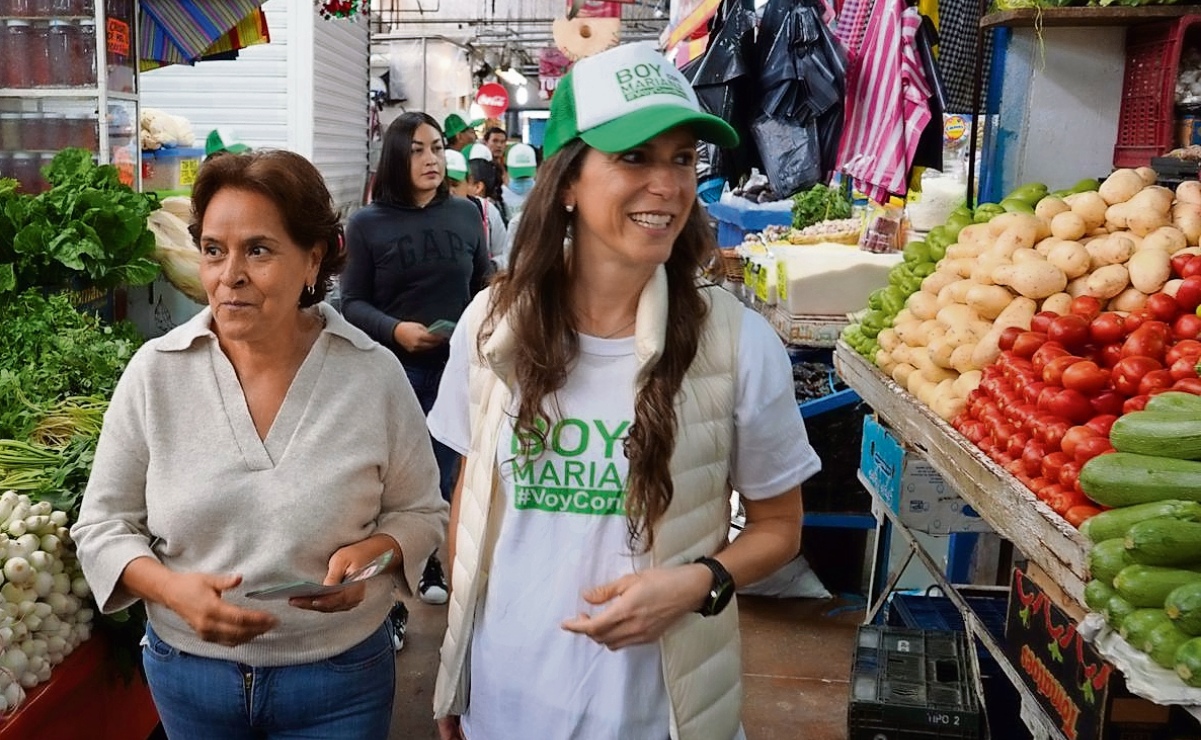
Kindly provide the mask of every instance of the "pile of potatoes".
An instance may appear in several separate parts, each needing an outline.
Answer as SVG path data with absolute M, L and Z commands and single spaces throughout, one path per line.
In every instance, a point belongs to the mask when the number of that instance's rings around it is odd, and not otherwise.
M 921 291 L 911 295 L 889 329 L 879 332 L 876 365 L 947 421 L 962 411 L 969 393 L 979 385 L 982 369 L 998 359 L 1000 333 L 1010 325 L 1028 329 L 1036 312 L 1067 313 L 1073 298 L 1084 294 L 1098 298 L 1112 311 L 1128 312 L 1140 309 L 1151 294 L 1162 291 L 1173 295 L 1180 281 L 1170 281 L 1170 256 L 1181 251 L 1201 254 L 1201 182 L 1186 182 L 1175 191 L 1154 185 L 1156 173 L 1148 168 L 1116 170 L 1096 191 L 1061 197 L 1047 196 L 1038 203 L 1034 214 L 1006 213 L 963 229 L 934 272 L 923 280 Z

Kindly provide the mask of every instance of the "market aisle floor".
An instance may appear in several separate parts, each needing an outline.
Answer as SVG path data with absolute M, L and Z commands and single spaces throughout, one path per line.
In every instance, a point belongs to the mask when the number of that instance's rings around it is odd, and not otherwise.
M 745 701 L 743 722 L 749 740 L 845 740 L 852 646 L 856 627 L 864 612 L 838 600 L 773 599 L 740 596 Z M 445 624 L 446 607 L 427 606 L 415 598 L 407 600 L 411 612 L 405 648 L 398 656 L 398 679 L 392 740 L 436 740 L 437 735 L 429 716 L 439 648 Z

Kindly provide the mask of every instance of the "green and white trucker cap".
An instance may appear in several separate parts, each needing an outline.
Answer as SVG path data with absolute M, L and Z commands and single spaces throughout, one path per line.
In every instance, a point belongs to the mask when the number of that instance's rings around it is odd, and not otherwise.
M 466 180 L 468 171 L 467 160 L 461 152 L 451 149 L 445 149 L 446 177 L 452 180 L 459 182 Z
M 699 138 L 724 147 L 737 146 L 739 138 L 735 130 L 721 118 L 702 112 L 690 84 L 675 66 L 659 53 L 650 42 L 620 45 L 596 55 L 578 60 L 556 87 L 544 140 L 544 156 L 549 158 L 578 136 L 595 149 L 612 153 L 624 151 L 640 145 L 664 132 L 681 125 L 688 125 Z
M 537 165 L 536 155 L 532 146 L 522 143 L 517 143 L 510 148 L 506 156 L 506 166 L 511 177 L 516 178 L 531 178 L 535 176 Z

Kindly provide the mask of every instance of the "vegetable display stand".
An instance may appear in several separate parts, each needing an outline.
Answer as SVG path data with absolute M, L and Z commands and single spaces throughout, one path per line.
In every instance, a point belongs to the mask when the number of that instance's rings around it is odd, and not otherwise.
M 1073 601 L 1083 603 L 1088 543 L 1082 534 L 1056 514 L 1027 488 L 953 429 L 927 406 L 921 403 L 847 345 L 840 343 L 834 355 L 836 371 L 905 441 L 924 454 L 929 462 L 976 512 L 993 526 L 998 535 L 1012 542 L 1017 549 L 1051 575 Z
M 86 641 L 54 669 L 51 679 L 30 692 L 26 701 L 14 712 L 0 720 L 0 740 L 142 740 L 150 735 L 158 723 L 158 716 L 148 688 L 139 674 L 132 675 L 128 682 L 115 671 L 108 641 L 102 633 Z
M 1053 615 L 1049 629 L 1057 637 L 1070 638 L 1075 655 L 1077 628 L 1086 614 L 1083 598 L 1089 541 L 1036 498 L 1034 494 L 923 405 L 848 346 L 840 343 L 834 354 L 835 367 L 844 381 L 863 398 L 908 446 L 916 450 L 1002 538 L 1009 540 L 1028 562 L 1020 571 L 1036 581 L 1042 613 Z M 946 574 L 943 565 L 925 550 L 909 521 L 891 504 L 891 493 L 884 492 L 860 470 L 860 479 L 878 503 L 874 510 L 881 514 L 880 536 L 899 536 L 908 547 L 908 557 L 890 572 L 882 589 L 873 584 L 872 593 L 880 595 L 868 612 L 866 621 L 873 621 L 908 564 L 915 556 L 962 614 L 966 632 L 986 649 L 1021 696 L 1022 720 L 1039 737 L 1095 740 L 1114 737 L 1169 737 L 1163 734 L 1115 734 L 1103 728 L 1131 721 L 1120 713 L 1124 707 L 1136 706 L 1163 714 L 1152 721 L 1160 729 L 1170 715 L 1173 729 L 1184 709 L 1134 681 L 1148 675 L 1144 666 L 1148 657 L 1137 652 L 1132 656 L 1095 645 L 1104 662 L 1091 659 L 1090 665 L 1105 666 L 1107 673 L 1121 674 L 1129 685 L 1109 687 L 1110 699 L 1094 702 L 1084 694 L 1069 707 L 1058 686 L 1068 679 L 1044 670 L 1058 653 L 1052 648 L 1048 658 L 1035 660 L 1023 647 L 1048 639 L 1019 637 L 1012 617 L 1008 620 L 1004 645 L 988 632 L 987 625 Z M 1201 736 L 1186 715 L 1187 732 L 1170 736 L 1193 739 Z M 1158 688 L 1178 681 L 1164 670 Z M 1080 639 L 1078 648 L 1090 655 L 1094 645 Z M 1011 600 L 1028 592 L 1015 588 L 1011 594 Z M 1201 701 L 1182 702 L 1194 711 Z M 1079 734 L 1076 727 L 1101 728 Z M 1019 607 L 1017 619 L 1030 622 Z M 1087 721 L 1076 722 L 1088 712 Z

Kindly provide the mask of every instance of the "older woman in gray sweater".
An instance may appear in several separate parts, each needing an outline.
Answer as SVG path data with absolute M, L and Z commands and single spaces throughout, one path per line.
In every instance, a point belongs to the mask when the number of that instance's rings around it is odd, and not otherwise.
M 447 516 L 422 411 L 394 356 L 322 302 L 329 279 L 342 264 L 339 223 L 320 175 L 303 157 L 283 151 L 221 157 L 205 164 L 193 189 L 194 233 L 201 256 L 200 276 L 210 304 L 197 318 L 141 348 L 120 381 L 106 418 L 79 521 L 72 531 L 87 579 L 103 612 L 117 611 L 143 599 L 149 615 L 143 658 L 151 691 L 170 738 L 261 737 L 387 738 L 396 667 L 386 617 L 392 603 L 390 579 L 372 579 L 334 593 L 254 601 L 246 594 L 297 580 L 333 585 L 385 553 L 410 587 L 443 537 Z

